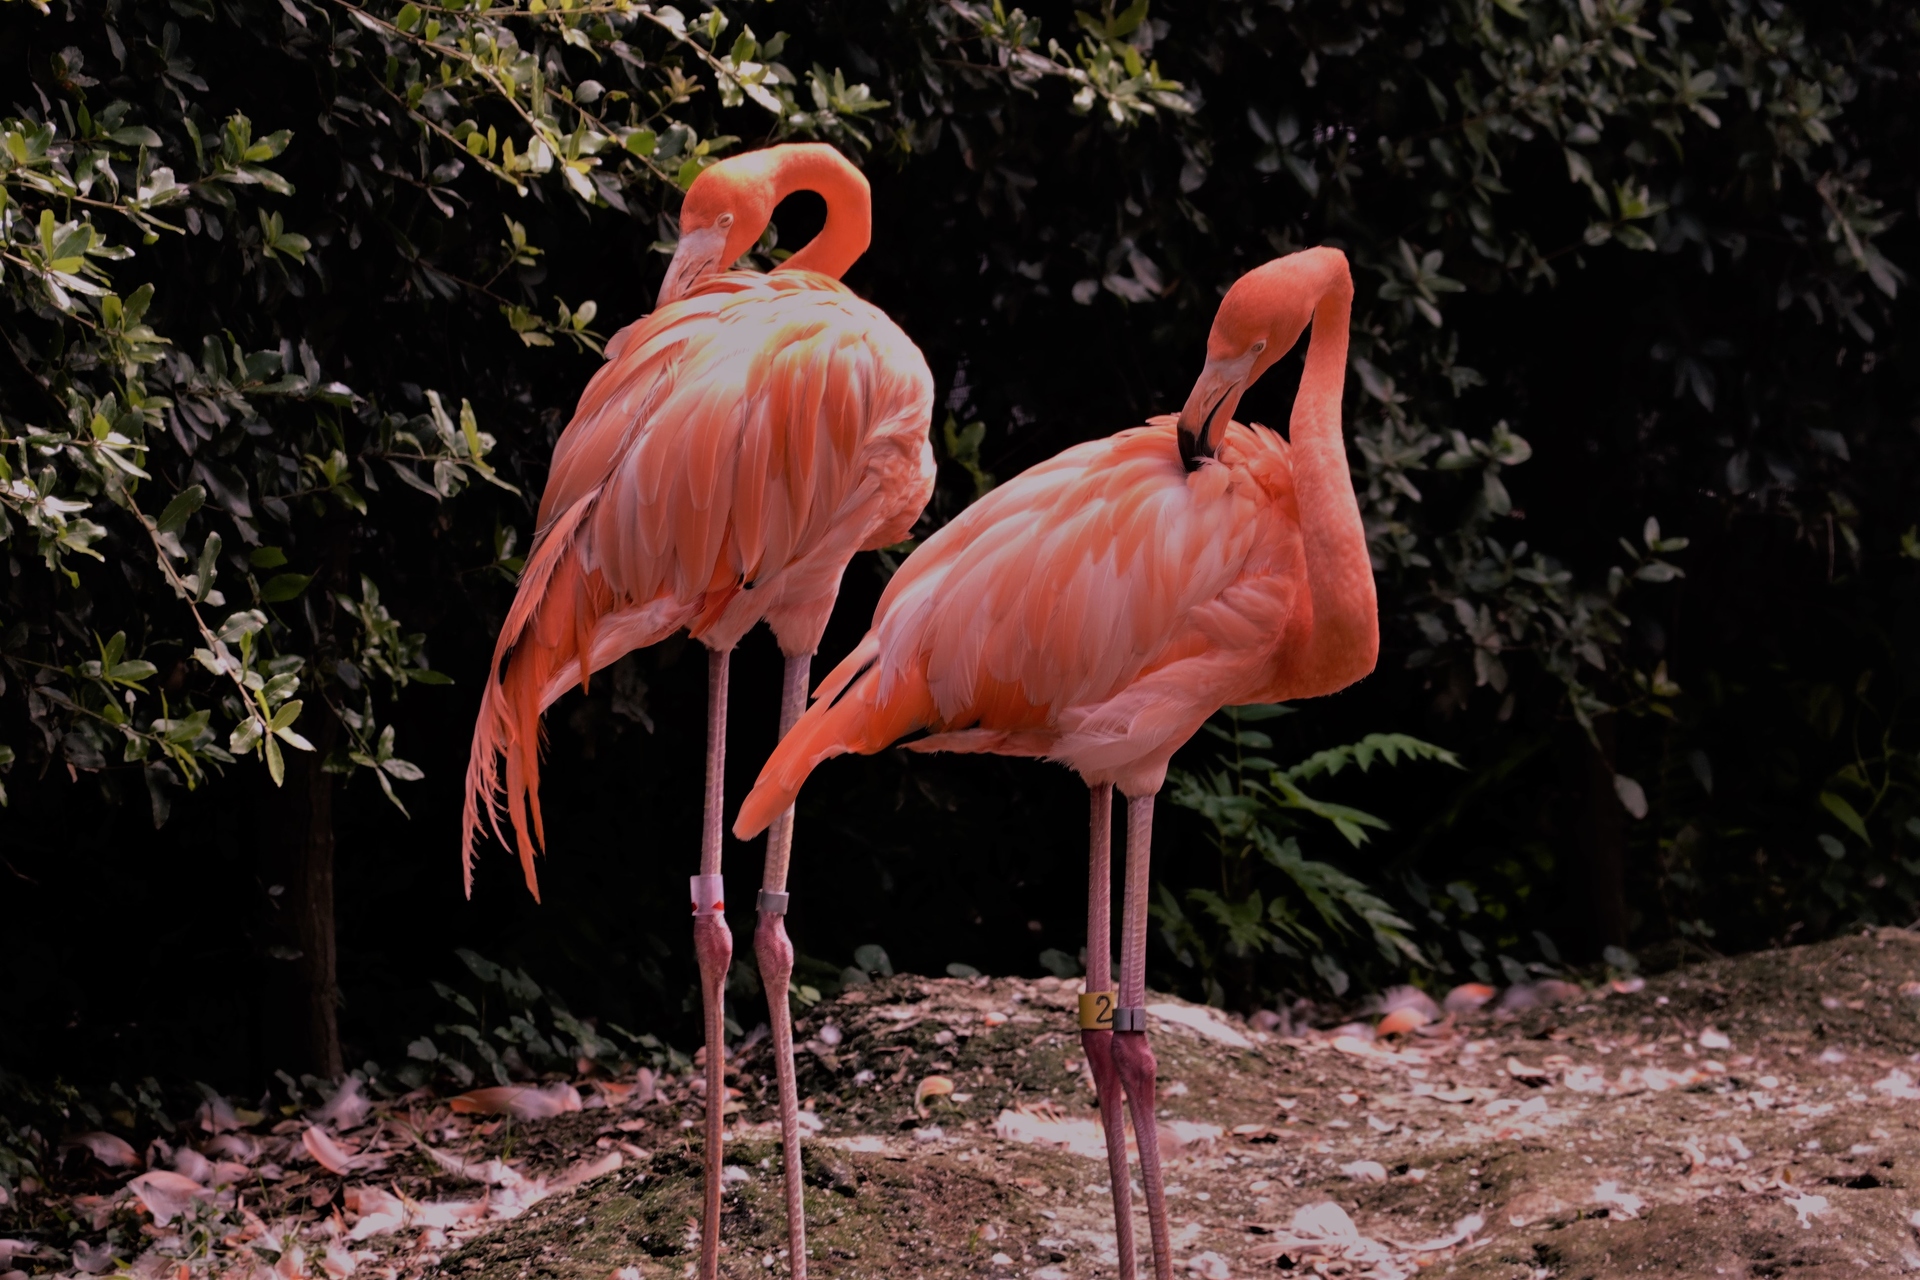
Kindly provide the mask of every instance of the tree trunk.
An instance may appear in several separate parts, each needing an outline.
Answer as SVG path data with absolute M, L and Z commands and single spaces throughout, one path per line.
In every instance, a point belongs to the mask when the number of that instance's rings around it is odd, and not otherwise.
M 322 766 L 337 741 L 338 725 L 325 702 L 316 698 L 313 708 L 320 718 L 313 752 L 299 753 L 298 767 L 289 770 L 288 787 L 298 787 L 293 806 L 303 819 L 292 834 L 298 845 L 288 904 L 302 956 L 298 963 L 305 1025 L 305 1056 L 308 1070 L 330 1080 L 344 1073 L 337 1014 L 339 1002 L 335 922 L 333 796 L 336 777 Z
M 1566 843 L 1579 865 L 1572 878 L 1575 888 L 1586 897 L 1585 927 L 1588 956 L 1596 958 L 1607 945 L 1625 947 L 1628 939 L 1628 915 L 1625 891 L 1625 816 L 1614 785 L 1611 761 L 1614 741 L 1614 720 L 1604 715 L 1593 722 L 1599 750 L 1576 723 L 1563 729 L 1559 754 L 1564 797 L 1562 828 Z
M 285 785 L 275 790 L 265 782 L 263 849 L 268 860 L 262 877 L 268 893 L 265 936 L 268 974 L 263 996 L 260 1067 L 267 1073 L 279 1068 L 334 1079 L 344 1072 L 337 1017 L 339 1001 L 335 931 L 333 804 L 335 777 L 321 766 L 338 739 L 339 727 L 323 700 L 315 699 L 301 725 L 315 745 L 312 752 L 287 751 Z

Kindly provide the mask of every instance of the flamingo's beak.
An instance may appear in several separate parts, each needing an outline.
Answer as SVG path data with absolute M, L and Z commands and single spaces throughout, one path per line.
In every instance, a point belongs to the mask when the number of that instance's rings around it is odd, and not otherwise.
M 1203 460 L 1212 458 L 1218 443 L 1233 415 L 1251 376 L 1254 356 L 1250 353 L 1233 359 L 1209 358 L 1179 417 L 1177 438 L 1182 461 L 1188 471 L 1197 470 Z
M 694 290 L 710 275 L 728 265 L 721 261 L 726 249 L 727 230 L 716 224 L 683 234 L 669 266 L 656 301 L 656 309 L 678 300 Z

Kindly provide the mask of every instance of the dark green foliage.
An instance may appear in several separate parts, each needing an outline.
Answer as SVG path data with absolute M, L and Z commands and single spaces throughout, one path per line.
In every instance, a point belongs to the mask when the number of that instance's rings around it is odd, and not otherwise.
M 406 1062 L 392 1073 L 409 1090 L 432 1082 L 457 1089 L 530 1079 L 546 1072 L 574 1073 L 577 1063 L 588 1062 L 619 1077 L 630 1074 L 636 1059 L 658 1067 L 686 1068 L 690 1062 L 650 1034 L 635 1034 L 613 1023 L 601 1025 L 575 1017 L 557 995 L 544 989 L 524 971 L 498 965 L 463 947 L 457 952 L 471 979 L 458 988 L 436 980 L 432 988 L 450 1008 L 442 1011 L 451 1020 L 435 1024 L 433 1037 L 422 1035 L 405 1045 Z
M 1196 812 L 1207 822 L 1220 867 L 1219 887 L 1190 887 L 1184 897 L 1199 913 L 1189 912 L 1163 884 L 1153 910 L 1176 962 L 1195 971 L 1212 1002 L 1244 1005 L 1311 984 L 1316 972 L 1336 997 L 1346 994 L 1351 980 L 1341 959 L 1362 936 L 1370 938 L 1388 969 L 1434 964 L 1410 936 L 1413 927 L 1361 881 L 1326 862 L 1305 858 L 1298 837 L 1327 822 L 1355 849 L 1369 842 L 1368 831 L 1388 831 L 1389 824 L 1371 812 L 1307 796 L 1300 784 L 1337 775 L 1350 766 L 1365 775 L 1375 763 L 1430 760 L 1461 767 L 1450 751 L 1402 734 L 1370 734 L 1356 743 L 1320 751 L 1285 769 L 1261 754 L 1275 745 L 1268 733 L 1252 726 L 1290 712 L 1288 706 L 1266 705 L 1230 708 L 1205 728 L 1229 747 L 1203 775 L 1178 770 L 1169 776 L 1172 803 Z

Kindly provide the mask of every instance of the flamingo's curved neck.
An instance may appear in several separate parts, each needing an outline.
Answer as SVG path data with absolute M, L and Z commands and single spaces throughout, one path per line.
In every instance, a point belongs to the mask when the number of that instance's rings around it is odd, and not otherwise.
M 822 145 L 795 145 L 784 154 L 774 176 L 776 202 L 797 191 L 813 191 L 822 196 L 826 204 L 826 219 L 820 233 L 776 269 L 808 269 L 838 279 L 867 250 L 872 236 L 871 195 L 865 178 L 833 148 Z
M 1249 309 L 1299 317 L 1302 287 L 1313 297 L 1313 332 L 1288 428 L 1294 492 L 1300 508 L 1300 539 L 1306 562 L 1311 621 L 1304 645 L 1288 645 L 1279 656 L 1285 698 L 1306 699 L 1346 687 L 1372 670 L 1380 650 L 1379 604 L 1373 590 L 1373 568 L 1340 428 L 1340 396 L 1346 388 L 1346 331 L 1354 310 L 1354 284 L 1343 256 L 1311 250 L 1293 259 L 1282 259 L 1246 283 L 1256 290 Z
M 1300 677 L 1308 687 L 1295 697 L 1332 692 L 1372 671 L 1378 654 L 1378 609 L 1367 540 L 1348 464 L 1341 419 L 1353 285 L 1343 269 L 1316 305 L 1304 371 L 1290 419 L 1291 460 L 1313 613 L 1313 636 L 1300 662 Z

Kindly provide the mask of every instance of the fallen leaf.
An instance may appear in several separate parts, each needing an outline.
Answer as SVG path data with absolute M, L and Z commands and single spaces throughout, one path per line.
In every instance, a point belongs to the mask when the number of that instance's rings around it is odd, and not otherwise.
M 1710 1026 L 1703 1029 L 1697 1038 L 1701 1047 L 1714 1050 L 1725 1050 L 1731 1048 L 1731 1040 L 1726 1034 Z
M 571 1084 L 558 1083 L 547 1086 L 512 1085 L 481 1088 L 458 1095 L 449 1100 L 449 1105 L 457 1114 L 501 1114 L 521 1121 L 550 1118 L 568 1112 L 576 1112 L 583 1109 L 579 1092 Z
M 72 1262 L 77 1271 L 91 1275 L 96 1275 L 113 1269 L 115 1265 L 115 1252 L 112 1245 L 104 1241 L 96 1245 L 77 1240 L 71 1247 Z
M 140 1163 L 139 1157 L 132 1146 L 123 1139 L 113 1134 L 95 1131 L 81 1134 L 65 1140 L 60 1144 L 63 1149 L 83 1149 L 89 1152 L 102 1164 L 110 1168 L 137 1167 Z
M 354 1129 L 364 1122 L 373 1104 L 361 1094 L 362 1082 L 357 1076 L 348 1075 L 324 1106 L 309 1114 L 316 1123 L 325 1124 L 338 1131 L 344 1132 Z
M 241 1129 L 245 1126 L 232 1104 L 223 1096 L 216 1094 L 209 1094 L 196 1110 L 195 1121 L 200 1128 L 209 1133 L 219 1134 Z
M 207 1185 L 212 1181 L 214 1166 L 206 1157 L 189 1147 L 184 1147 L 173 1153 L 172 1162 L 174 1170 L 192 1179 L 197 1183 Z
M 153 1170 L 137 1176 L 127 1184 L 128 1189 L 159 1225 L 165 1225 L 181 1214 L 196 1199 L 208 1197 L 210 1193 L 197 1182 L 183 1174 L 164 1170 Z
M 1443 1006 L 1446 1012 L 1453 1013 L 1473 1012 L 1483 1007 L 1497 995 L 1492 986 L 1476 983 L 1457 985 L 1444 997 Z
M 353 1273 L 357 1264 L 352 1254 L 337 1242 L 330 1242 L 326 1248 L 321 1265 L 323 1270 L 335 1280 L 342 1280 Z
M 1383 1165 L 1376 1161 L 1360 1160 L 1340 1166 L 1340 1171 L 1351 1180 L 1368 1183 L 1384 1183 L 1387 1179 L 1387 1171 Z
M 1206 1038 L 1235 1048 L 1250 1049 L 1255 1046 L 1244 1034 L 1227 1023 L 1212 1008 L 1163 1002 L 1146 1006 L 1147 1012 L 1161 1022 L 1185 1028 Z
M 929 1115 L 928 1098 L 953 1094 L 955 1087 L 954 1083 L 949 1077 L 933 1075 L 922 1079 L 917 1086 L 914 1099 L 915 1110 L 923 1117 Z
M 618 1170 L 624 1165 L 623 1156 L 616 1150 L 594 1159 L 583 1161 L 572 1166 L 546 1183 L 549 1193 L 568 1190 Z
M 322 1129 L 316 1126 L 310 1126 L 302 1133 L 302 1145 L 313 1159 L 329 1171 L 342 1176 L 349 1174 L 356 1166 L 356 1156 L 343 1148 Z
M 1431 1021 L 1430 1016 L 1418 1008 L 1399 1008 L 1385 1015 L 1375 1027 L 1375 1036 L 1382 1037 L 1407 1034 Z

